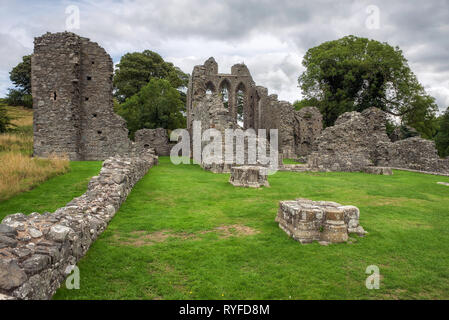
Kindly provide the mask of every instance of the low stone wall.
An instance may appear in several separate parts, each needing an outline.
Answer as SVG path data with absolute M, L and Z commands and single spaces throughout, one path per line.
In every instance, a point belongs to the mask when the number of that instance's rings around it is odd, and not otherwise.
M 147 150 L 138 156 L 112 157 L 104 161 L 99 175 L 92 178 L 89 182 L 87 192 L 71 201 L 64 207 L 58 209 L 53 213 L 47 212 L 43 214 L 35 213 L 28 215 L 17 213 L 5 217 L 0 225 L 0 299 L 50 299 L 64 280 L 71 269 L 87 251 L 93 242 L 105 229 L 109 222 L 126 199 L 133 187 L 147 172 L 153 165 L 157 164 L 157 159 L 152 150 Z

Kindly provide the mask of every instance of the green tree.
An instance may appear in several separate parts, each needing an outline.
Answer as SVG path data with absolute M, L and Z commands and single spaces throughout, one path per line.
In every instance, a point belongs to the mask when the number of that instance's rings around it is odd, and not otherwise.
M 377 107 L 392 115 L 402 117 L 407 114 L 405 120 L 413 119 L 412 124 L 417 122 L 418 114 L 435 114 L 436 106 L 432 97 L 428 96 L 408 65 L 407 61 L 398 47 L 392 48 L 389 44 L 350 35 L 337 40 L 326 42 L 307 51 L 302 63 L 306 69 L 300 76 L 298 80 L 300 86 L 306 99 L 315 99 L 322 113 L 325 126 L 333 125 L 338 116 L 347 111 L 361 111 L 370 107 Z M 415 116 L 409 115 L 416 112 Z
M 141 53 L 137 52 L 125 54 L 121 59 L 116 69 L 114 79 L 115 95 L 119 102 L 123 102 L 128 98 L 139 92 L 141 88 L 147 84 L 152 79 L 166 79 L 174 89 L 182 88 L 187 86 L 189 76 L 169 62 L 165 62 L 159 54 L 149 50 L 146 50 Z
M 448 157 L 449 155 L 449 107 L 448 107 L 443 115 L 440 117 L 439 122 L 439 129 L 438 133 L 435 138 L 436 146 L 441 157 Z
M 18 106 L 18 105 L 27 107 L 32 109 L 31 84 L 31 55 L 23 56 L 22 61 L 17 65 L 10 71 L 10 79 L 13 84 L 17 87 L 13 89 L 9 89 L 6 98 L 7 104 L 14 106 Z
M 186 120 L 182 113 L 183 103 L 181 99 L 180 92 L 174 88 L 168 80 L 160 79 L 151 79 L 147 85 L 143 86 L 139 92 L 126 100 L 122 105 L 116 105 L 117 113 L 125 119 L 132 139 L 136 131 L 143 128 L 156 128 L 160 127 L 173 130 L 173 129 L 186 127 Z

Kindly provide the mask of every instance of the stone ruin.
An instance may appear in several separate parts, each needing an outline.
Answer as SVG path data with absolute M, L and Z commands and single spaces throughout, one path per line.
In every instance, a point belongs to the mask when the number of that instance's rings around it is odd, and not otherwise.
M 210 58 L 202 65 L 195 66 L 188 84 L 186 109 L 187 127 L 192 135 L 193 120 L 201 121 L 203 131 L 212 127 L 223 133 L 226 128 L 238 129 L 278 129 L 279 136 L 279 152 L 281 158 L 299 158 L 307 161 L 307 165 L 283 165 L 280 170 L 301 171 L 347 171 L 386 172 L 372 167 L 388 167 L 438 173 L 449 174 L 449 159 L 439 159 L 433 142 L 416 136 L 401 140 L 401 131 L 393 134 L 394 142 L 387 136 L 385 128 L 385 114 L 374 107 L 360 112 L 348 112 L 339 117 L 334 126 L 322 130 L 322 116 L 316 107 L 306 107 L 296 111 L 290 103 L 278 100 L 276 95 L 268 95 L 268 89 L 256 85 L 246 65 L 238 64 L 232 66 L 230 74 L 218 73 L 218 65 L 214 58 Z M 72 160 L 103 160 L 114 155 L 124 155 L 152 147 L 158 155 L 168 155 L 172 146 L 164 129 L 140 129 L 135 136 L 136 143 L 129 140 L 125 121 L 113 112 L 112 78 L 113 74 L 112 58 L 98 44 L 70 32 L 48 33 L 35 39 L 35 46 L 31 61 L 34 116 L 34 156 L 47 157 L 53 154 L 66 155 Z M 230 172 L 231 165 L 206 165 L 202 168 L 215 172 Z
M 111 156 L 119 154 L 125 155 L 144 145 L 148 145 L 156 149 L 159 155 L 168 155 L 170 146 L 168 142 L 167 134 L 164 129 L 146 129 L 137 135 L 138 145 L 128 139 L 128 131 L 125 120 L 113 112 L 113 61 L 106 51 L 96 43 L 70 32 L 48 33 L 34 39 L 34 52 L 31 60 L 33 108 L 34 114 L 33 124 L 34 136 L 34 156 L 41 157 L 47 157 L 53 154 L 66 156 L 71 160 L 103 160 Z
M 322 244 L 345 242 L 348 240 L 348 234 L 353 233 L 363 236 L 367 233 L 359 223 L 360 213 L 358 208 L 354 206 L 344 206 L 338 203 L 327 201 L 314 201 L 307 199 L 299 199 L 292 201 L 280 201 L 279 208 L 275 221 L 279 223 L 279 227 L 286 232 L 289 236 L 303 244 L 318 241 Z
M 125 121 L 113 112 L 112 78 L 113 74 L 113 63 L 111 57 L 97 44 L 75 34 L 67 32 L 61 33 L 49 33 L 34 39 L 34 52 L 31 59 L 33 108 L 34 112 L 33 124 L 34 128 L 34 156 L 47 157 L 52 154 L 66 155 L 72 160 L 103 160 L 110 156 L 118 154 L 125 154 L 130 151 L 131 146 Z
M 155 129 L 141 129 L 135 132 L 135 142 L 138 148 L 142 149 L 153 148 L 158 156 L 169 156 L 172 145 L 169 141 L 169 136 L 168 138 L 167 130 L 163 128 L 159 128 Z
M 258 188 L 262 186 L 269 187 L 269 184 L 267 178 L 268 172 L 268 168 L 260 166 L 232 166 L 231 169 L 231 173 L 229 181 L 232 185 L 242 187 L 247 187 Z
M 276 94 L 268 95 L 268 89 L 255 84 L 249 71 L 245 64 L 237 64 L 232 66 L 230 74 L 218 73 L 218 63 L 211 57 L 202 65 L 195 66 L 189 80 L 187 96 L 187 126 L 192 134 L 193 120 L 202 120 L 202 130 L 213 128 L 254 129 L 257 134 L 257 129 L 266 129 L 268 134 L 270 129 L 278 129 L 279 135 L 279 152 L 283 157 L 292 158 L 309 154 L 315 138 L 322 132 L 322 117 L 317 108 L 311 106 L 297 112 L 289 102 L 278 101 Z M 211 113 L 212 110 L 219 110 L 219 112 Z
M 309 170 L 318 171 L 362 171 L 373 173 L 383 169 L 367 168 L 368 167 L 387 167 L 445 174 L 449 174 L 449 160 L 439 158 L 433 141 L 416 137 L 412 137 L 392 142 L 386 133 L 386 113 L 376 108 L 369 108 L 360 113 L 355 111 L 345 113 L 338 118 L 334 126 L 326 128 L 314 142 L 311 154 L 307 156 L 308 161 L 307 166 Z

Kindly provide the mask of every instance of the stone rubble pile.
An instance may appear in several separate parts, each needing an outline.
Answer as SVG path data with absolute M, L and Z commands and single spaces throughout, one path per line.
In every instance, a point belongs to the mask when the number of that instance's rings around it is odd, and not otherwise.
M 118 156 L 109 158 L 103 162 L 102 168 L 98 176 L 93 177 L 90 181 L 86 193 L 74 199 L 64 207 L 58 209 L 53 213 L 48 212 L 41 214 L 35 212 L 28 215 L 17 213 L 5 217 L 0 225 L 0 299 L 50 299 L 80 258 L 85 255 L 93 241 L 103 232 L 134 186 L 147 172 L 152 166 L 157 164 L 157 157 L 151 149 L 134 156 Z
M 315 241 L 319 241 L 325 244 L 332 243 L 344 242 L 348 240 L 348 234 L 355 233 L 362 236 L 367 233 L 359 223 L 360 213 L 359 209 L 354 206 L 344 206 L 336 202 L 324 201 L 314 201 L 307 199 L 297 199 L 293 201 L 281 201 L 275 221 L 279 223 L 279 227 L 286 232 L 289 236 L 303 244 Z

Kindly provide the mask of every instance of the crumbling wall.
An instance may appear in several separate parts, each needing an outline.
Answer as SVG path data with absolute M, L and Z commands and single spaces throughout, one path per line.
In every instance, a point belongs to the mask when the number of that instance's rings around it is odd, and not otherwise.
M 309 155 L 312 151 L 312 146 L 316 139 L 321 133 L 323 125 L 322 122 L 322 115 L 319 110 L 315 107 L 305 107 L 295 112 L 295 118 L 297 122 L 297 125 L 295 125 L 295 134 L 296 142 L 295 140 L 296 149 L 295 153 L 299 156 L 305 156 Z
M 412 137 L 392 143 L 386 133 L 386 114 L 378 108 L 370 108 L 360 112 L 346 112 L 338 118 L 334 126 L 326 128 L 315 141 L 312 154 L 308 158 L 308 165 L 312 170 L 327 171 L 363 171 L 365 167 L 372 166 L 391 167 L 445 173 L 449 172 L 449 161 L 439 158 L 433 141 L 427 140 L 417 137 Z
M 138 147 L 142 149 L 153 148 L 158 156 L 169 156 L 172 145 L 169 142 L 169 138 L 166 129 L 162 128 L 158 128 L 156 129 L 144 129 L 138 130 L 135 134 L 135 142 Z
M 434 141 L 428 140 L 418 137 L 412 137 L 406 139 L 395 141 L 397 142 L 392 143 L 388 151 L 386 162 L 392 167 L 413 169 L 414 170 L 433 172 L 449 173 L 449 159 L 440 159 L 437 152 Z
M 66 155 L 72 160 L 103 160 L 108 157 L 117 154 L 124 154 L 130 151 L 131 146 L 125 121 L 113 112 L 112 78 L 113 74 L 113 62 L 109 55 L 97 44 L 75 34 L 67 32 L 61 33 L 48 33 L 40 37 L 35 38 L 31 65 L 32 75 L 32 88 L 34 115 L 34 156 L 47 157 L 51 154 Z
M 86 193 L 70 202 L 64 207 L 58 209 L 53 213 L 33 213 L 27 216 L 21 213 L 10 215 L 4 218 L 0 226 L 0 297 L 4 299 L 10 298 L 21 299 L 50 299 L 70 272 L 72 267 L 85 255 L 90 246 L 105 229 L 112 218 L 126 199 L 133 187 L 157 161 L 157 157 L 150 150 L 137 155 L 126 157 L 113 157 L 106 160 L 99 174 L 91 179 Z
M 312 154 L 308 156 L 308 164 L 311 168 L 316 170 L 343 171 L 361 171 L 365 166 L 377 165 L 378 159 L 380 157 L 377 153 L 379 152 L 378 145 L 390 142 L 385 130 L 385 114 L 378 109 L 374 108 L 365 109 L 362 113 L 356 112 L 349 112 L 345 113 L 338 118 L 334 126 L 326 128 L 322 133 L 315 141 Z

